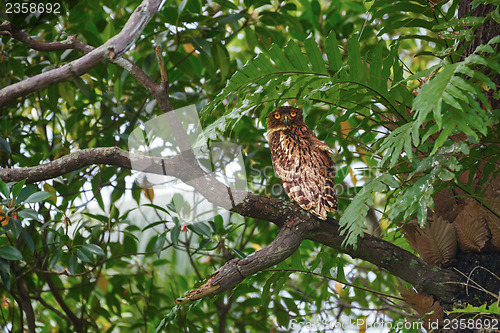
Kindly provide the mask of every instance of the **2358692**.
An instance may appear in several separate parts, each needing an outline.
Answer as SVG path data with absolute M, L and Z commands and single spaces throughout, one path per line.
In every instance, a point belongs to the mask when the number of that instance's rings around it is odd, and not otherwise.
M 16 2 L 12 3 L 8 2 L 6 5 L 6 14 L 17 14 L 21 13 L 28 14 L 32 14 L 37 12 L 42 13 L 47 13 L 60 14 L 61 7 L 61 3 L 28 3 L 24 2 L 22 3 Z

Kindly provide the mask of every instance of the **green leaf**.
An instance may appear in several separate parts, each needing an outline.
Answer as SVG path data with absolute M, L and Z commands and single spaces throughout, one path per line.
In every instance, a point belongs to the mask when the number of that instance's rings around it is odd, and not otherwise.
M 458 64 L 454 64 L 443 67 L 443 70 L 436 75 L 433 79 L 423 86 L 418 95 L 413 102 L 413 108 L 418 114 L 417 118 L 419 123 L 423 123 L 428 113 L 435 109 L 437 105 L 440 105 L 442 98 L 447 86 L 450 82 L 457 68 Z M 439 118 L 440 114 L 435 116 Z
M 77 257 L 84 262 L 91 263 L 92 261 L 92 259 L 90 257 L 89 251 L 85 251 L 82 246 L 82 248 L 78 249 L 77 248 L 76 255 Z
M 348 61 L 350 72 L 350 78 L 352 81 L 361 82 L 363 77 L 363 73 L 362 58 L 360 52 L 360 48 L 358 40 L 359 36 L 358 34 L 354 34 L 349 40 L 348 49 Z
M 4 285 L 5 285 L 6 290 L 9 290 L 10 292 L 11 287 L 10 274 L 4 271 L 0 271 L 0 276 Z
M 63 254 L 64 253 L 60 250 L 55 250 L 57 251 L 53 252 L 51 257 L 49 261 L 48 267 L 51 271 L 54 267 L 57 263 L 58 263 L 61 258 Z
M 221 79 L 225 79 L 229 76 L 230 72 L 230 66 L 229 55 L 226 48 L 219 43 L 215 46 L 215 51 L 216 55 L 215 56 L 220 69 L 221 75 Z
M 289 260 L 290 264 L 290 268 L 294 270 L 302 270 L 300 271 L 306 270 L 302 262 L 301 258 L 300 251 L 296 251 L 290 256 Z
M 8 262 L 9 261 L 3 260 L 5 259 L 0 258 L 0 271 L 3 272 L 10 273 L 10 266 Z
M 311 36 L 305 40 L 304 46 L 307 55 L 312 66 L 312 70 L 318 73 L 324 74 L 328 74 L 323 60 L 322 55 L 316 42 L 313 36 Z
M 246 254 L 243 252 L 235 248 L 232 249 L 232 250 L 238 257 L 238 258 L 242 259 L 246 258 Z
M 180 226 L 176 225 L 170 229 L 170 234 L 171 242 L 175 245 L 179 244 L 178 243 L 179 238 L 180 234 Z
M 25 203 L 36 203 L 41 202 L 47 199 L 52 196 L 52 194 L 47 192 L 41 191 L 42 192 L 37 192 L 30 195 L 24 202 Z
M 167 231 L 163 231 L 158 237 L 154 247 L 154 251 L 155 251 L 157 256 L 160 257 L 161 251 L 162 251 L 165 244 Z
M 20 236 L 23 229 L 22 224 L 17 218 L 10 218 L 8 224 L 9 227 L 11 231 L 16 239 Z
M 390 174 L 386 173 L 378 177 L 367 182 L 357 194 L 349 205 L 340 219 L 339 224 L 341 228 L 341 235 L 347 235 L 343 242 L 343 246 L 355 246 L 358 237 L 362 236 L 364 233 L 364 224 L 367 213 L 370 206 L 374 205 L 374 197 L 373 192 L 382 192 L 388 190 L 388 186 L 395 187 L 399 186 L 398 182 Z
M 385 152 L 380 164 L 383 165 L 388 158 L 391 157 L 389 167 L 392 167 L 399 161 L 401 152 L 404 146 L 407 155 L 410 159 L 412 156 L 411 131 L 414 124 L 413 122 L 409 122 L 397 128 L 393 131 L 385 138 L 384 138 L 380 147 L 375 153 L 375 155 L 380 153 Z
M 438 64 L 425 69 L 409 76 L 403 81 L 407 82 L 412 80 L 416 80 L 425 77 L 427 77 L 442 65 Z
M 15 201 L 16 204 L 18 204 L 22 203 L 31 195 L 37 191 L 39 189 L 32 185 L 26 185 L 26 186 L 22 188 L 20 192 Z
M 25 242 L 29 249 L 32 254 L 34 253 L 35 247 L 34 243 L 31 237 L 24 227 L 21 232 L 21 234 Z
M 5 259 L 8 260 L 22 260 L 23 256 L 21 252 L 16 248 L 12 246 L 2 246 L 4 247 L 0 247 L 0 257 Z
M 343 64 L 342 63 L 341 56 L 340 52 L 335 33 L 334 31 L 331 31 L 326 40 L 325 45 L 326 52 L 329 64 L 331 71 L 335 72 L 335 73 L 339 71 Z
M 188 0 L 182 0 L 178 8 L 178 11 L 179 17 L 180 15 L 184 10 L 188 2 Z
M 86 244 L 82 246 L 82 248 L 91 253 L 100 256 L 105 256 L 105 252 L 103 250 L 99 245 L 93 244 Z
M 388 215 L 389 219 L 396 219 L 400 214 L 404 213 L 403 219 L 405 220 L 417 213 L 417 217 L 419 224 L 423 226 L 425 224 L 427 217 L 427 209 L 433 207 L 433 201 L 432 197 L 434 189 L 433 183 L 435 175 L 433 174 L 427 174 L 415 181 L 412 186 L 406 188 L 399 196 L 392 205 Z
M 275 62 L 278 68 L 278 69 L 283 70 L 290 71 L 294 69 L 294 68 L 288 59 L 285 55 L 280 47 L 275 44 L 274 44 L 269 51 L 270 58 Z
M 0 181 L 0 192 L 4 197 L 5 199 L 9 198 L 10 192 L 9 187 L 6 183 L 1 180 Z
M 71 274 L 75 274 L 77 271 L 78 265 L 78 261 L 77 256 L 72 255 L 69 260 L 68 263 L 68 270 Z
M 383 95 L 387 90 L 387 78 L 382 77 L 382 69 L 383 65 L 382 60 L 382 50 L 385 43 L 383 41 L 379 41 L 372 54 L 372 58 L 370 64 L 370 70 L 369 85 L 379 93 Z
M 349 172 L 350 168 L 350 166 L 348 165 L 336 170 L 336 172 L 334 178 L 334 180 L 336 184 L 340 184 L 345 178 Z
M 206 54 L 209 57 L 211 57 L 211 47 L 210 43 L 208 43 L 206 39 L 199 37 L 192 37 L 191 41 L 193 46 L 195 47 L 195 49 Z
M 259 68 L 262 72 L 263 73 L 271 73 L 275 71 L 275 67 L 271 64 L 270 60 L 267 58 L 265 54 L 261 53 L 255 57 L 252 63 Z
M 12 153 L 10 145 L 4 138 L 0 137 L 0 151 L 3 151 L 9 154 L 11 154 Z
M 19 195 L 25 183 L 26 179 L 24 179 L 14 185 L 12 189 L 12 193 L 13 199 L 16 199 Z
M 307 72 L 309 71 L 308 62 L 306 57 L 302 52 L 299 46 L 292 40 L 290 40 L 285 48 L 285 54 L 294 68 L 295 68 L 300 71 Z
M 18 216 L 21 218 L 26 219 L 31 219 L 38 220 L 38 213 L 34 210 L 30 208 L 26 208 L 18 212 Z
M 431 154 L 433 154 L 441 147 L 451 134 L 455 128 L 457 126 L 453 123 L 448 125 L 442 130 L 442 131 L 434 143 L 434 146 L 431 152 Z
M 209 238 L 211 237 L 212 233 L 211 229 L 208 225 L 203 222 L 196 222 L 198 223 L 194 223 L 187 226 L 188 228 L 189 229 L 195 233 L 201 236 L 205 236 Z

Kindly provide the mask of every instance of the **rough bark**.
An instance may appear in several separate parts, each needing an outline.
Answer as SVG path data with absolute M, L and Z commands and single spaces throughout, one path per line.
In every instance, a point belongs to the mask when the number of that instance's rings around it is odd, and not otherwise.
M 130 169 L 133 162 L 149 166 L 143 171 L 176 177 L 193 186 L 210 201 L 245 216 L 270 221 L 276 224 L 280 229 L 276 238 L 271 244 L 243 260 L 235 259 L 229 262 L 216 272 L 202 288 L 188 295 L 187 299 L 192 300 L 212 294 L 217 294 L 230 289 L 246 277 L 282 261 L 294 253 L 304 238 L 310 239 L 348 254 L 354 258 L 358 258 L 371 262 L 410 283 L 418 289 L 443 299 L 449 299 L 459 288 L 460 276 L 449 270 L 438 268 L 428 264 L 412 254 L 390 243 L 367 234 L 359 240 L 356 249 L 343 247 L 344 236 L 341 236 L 337 221 L 330 218 L 325 221 L 319 220 L 293 203 L 239 191 L 233 191 L 203 171 L 189 154 L 166 159 L 132 154 L 115 147 L 95 148 L 82 150 L 45 164 L 29 168 L 9 169 L 0 169 L 0 178 L 4 181 L 18 181 L 26 178 L 29 183 L 53 178 L 92 164 L 108 164 Z M 228 207 L 228 202 L 239 203 Z
M 153 15 L 155 14 L 161 4 L 161 0 L 144 0 L 136 9 L 120 32 L 105 43 L 89 52 L 80 58 L 55 69 L 34 76 L 6 87 L 0 90 L 0 107 L 17 98 L 57 83 L 67 81 L 86 73 L 106 59 L 117 59 L 131 47 Z M 33 44 L 30 39 L 16 31 L 16 29 L 12 30 L 12 26 L 7 23 L 3 23 L 0 29 L 7 32 L 10 26 L 13 35 L 23 39 L 27 44 Z M 47 48 L 47 44 L 38 45 L 42 48 Z M 60 44 L 56 45 L 52 44 L 52 47 L 61 48 Z

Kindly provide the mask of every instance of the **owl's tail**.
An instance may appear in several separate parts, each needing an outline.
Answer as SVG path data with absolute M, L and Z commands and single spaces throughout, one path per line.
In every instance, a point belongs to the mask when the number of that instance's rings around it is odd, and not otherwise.
M 327 178 L 325 181 L 324 191 L 320 195 L 318 199 L 318 204 L 312 212 L 313 214 L 322 219 L 325 220 L 328 212 L 337 212 L 338 203 L 336 193 L 334 186 L 334 180 Z

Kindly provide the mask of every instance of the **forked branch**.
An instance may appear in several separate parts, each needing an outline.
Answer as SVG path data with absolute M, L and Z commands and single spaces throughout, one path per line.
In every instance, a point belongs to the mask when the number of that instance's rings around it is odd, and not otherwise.
M 88 52 L 83 56 L 73 61 L 55 69 L 39 74 L 19 82 L 10 85 L 0 90 L 0 107 L 17 98 L 45 88 L 56 83 L 67 81 L 86 73 L 106 59 L 111 61 L 122 62 L 122 67 L 128 65 L 130 72 L 132 69 L 132 63 L 124 60 L 118 60 L 120 56 L 126 52 L 134 43 L 149 21 L 156 12 L 161 4 L 161 0 L 144 0 L 133 13 L 121 31 L 102 45 L 94 49 L 90 50 L 90 48 L 76 42 L 70 37 L 67 41 L 58 44 L 52 43 L 36 43 L 28 36 L 18 31 L 10 23 L 3 23 L 0 26 L 1 31 L 7 31 L 15 38 L 30 46 L 36 47 L 40 49 L 63 48 L 62 44 L 67 43 L 83 52 Z
M 341 235 L 337 221 L 329 218 L 325 221 L 321 221 L 292 203 L 278 199 L 246 193 L 233 191 L 230 196 L 240 199 L 238 204 L 228 209 L 243 216 L 270 221 L 277 225 L 280 229 L 275 240 L 266 247 L 245 259 L 230 261 L 215 273 L 203 287 L 187 295 L 186 300 L 192 300 L 228 290 L 248 276 L 276 264 L 293 254 L 300 244 L 306 238 L 333 248 L 348 254 L 352 257 L 366 260 L 415 286 L 419 289 L 442 299 L 452 297 L 459 289 L 460 276 L 451 271 L 430 265 L 409 252 L 384 240 L 367 235 L 359 239 L 356 249 L 343 247 L 344 236 Z M 132 154 L 115 147 L 86 149 L 71 154 L 46 164 L 29 168 L 7 169 L 0 169 L 0 178 L 4 181 L 19 181 L 25 178 L 29 182 L 51 179 L 93 164 L 108 164 L 130 169 L 133 161 L 150 166 L 142 171 L 177 177 L 192 186 L 213 203 L 221 205 L 227 203 L 220 198 L 227 197 L 230 188 L 208 175 L 192 160 L 181 155 L 168 159 Z

